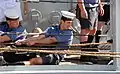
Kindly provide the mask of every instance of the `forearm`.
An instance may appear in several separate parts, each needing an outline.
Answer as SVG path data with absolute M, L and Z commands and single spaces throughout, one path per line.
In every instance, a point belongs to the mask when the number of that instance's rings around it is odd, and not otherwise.
M 6 35 L 2 36 L 0 36 L 0 43 L 7 41 L 8 41 L 12 40 Z
M 105 5 L 102 4 L 102 0 L 99 0 L 99 7 L 103 7 Z
M 25 0 L 24 5 L 24 15 L 27 15 L 28 13 L 28 0 Z
M 42 35 L 38 36 L 40 37 L 31 37 L 21 41 L 22 40 L 18 41 L 20 40 L 16 41 L 16 45 L 20 45 L 24 44 L 29 46 L 34 45 L 38 44 L 36 45 L 41 44 L 39 42 L 44 39 L 45 39 L 45 35 L 40 36 Z
M 81 11 L 84 11 L 85 10 L 84 1 L 85 0 L 76 0 L 78 1 L 78 5 Z
M 100 1 L 102 0 L 99 0 L 99 15 L 102 16 L 104 15 L 104 11 L 102 2 Z
M 42 35 L 38 36 L 38 39 L 40 40 L 45 38 L 45 35 Z
M 47 38 L 39 40 L 35 40 L 35 44 L 49 44 L 56 43 L 56 39 L 54 37 L 50 37 L 48 38 Z
M 41 35 L 37 37 L 32 36 L 34 37 L 27 38 L 27 40 L 37 40 L 35 41 L 40 40 L 45 38 L 45 35 Z

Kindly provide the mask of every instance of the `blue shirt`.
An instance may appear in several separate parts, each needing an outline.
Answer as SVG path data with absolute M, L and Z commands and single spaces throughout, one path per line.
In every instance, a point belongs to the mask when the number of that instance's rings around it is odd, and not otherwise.
M 0 31 L 5 32 L 9 32 L 13 33 L 20 32 L 21 33 L 25 31 L 25 30 L 21 25 L 17 28 L 9 28 L 7 24 L 3 24 L 5 25 L 0 25 Z M 1 36 L 6 35 L 13 41 L 20 39 L 23 39 L 25 37 L 21 35 L 22 36 L 15 34 L 4 34 Z
M 85 7 L 97 7 L 99 2 L 99 0 L 84 0 Z
M 62 48 L 67 46 L 71 44 L 72 44 L 73 34 L 72 30 L 60 30 L 60 27 L 58 26 L 51 26 L 53 27 L 49 27 L 45 30 L 44 34 L 45 32 L 46 37 L 55 37 L 57 41 L 57 45 L 58 43 L 57 47 Z

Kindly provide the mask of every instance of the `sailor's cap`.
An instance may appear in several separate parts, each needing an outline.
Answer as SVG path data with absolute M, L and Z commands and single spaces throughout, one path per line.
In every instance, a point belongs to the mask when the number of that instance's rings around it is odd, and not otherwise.
M 18 19 L 19 17 L 19 16 L 18 12 L 14 9 L 6 9 L 4 13 L 7 18 L 14 19 Z
M 73 13 L 66 11 L 61 11 L 62 16 L 63 16 L 69 19 L 73 20 L 74 19 L 76 15 Z

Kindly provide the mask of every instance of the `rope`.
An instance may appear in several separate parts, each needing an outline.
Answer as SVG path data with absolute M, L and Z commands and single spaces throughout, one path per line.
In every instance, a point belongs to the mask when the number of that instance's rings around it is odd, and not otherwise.
M 94 45 L 107 44 L 111 44 L 113 43 L 104 42 L 101 42 L 97 43 L 90 43 L 78 44 L 73 44 L 69 46 L 83 46 Z
M 116 55 L 120 55 L 120 52 L 89 52 L 77 50 L 42 50 L 28 49 L 23 49 L 9 48 L 0 48 L 0 51 L 4 51 L 2 50 L 7 51 L 19 51 L 32 52 L 36 52 L 49 53 L 62 54 L 76 54 L 76 55 L 80 53 L 93 54 L 105 54 Z
M 49 48 L 36 47 L 17 47 L 19 50 L 19 48 L 22 49 L 33 49 L 46 50 L 66 50 L 63 48 L 51 48 L 47 47 Z M 87 48 L 75 47 L 71 47 L 67 49 L 70 50 L 110 50 L 110 48 L 106 49 L 108 48 Z
M 70 47 L 77 47 L 80 46 L 78 47 L 83 46 L 94 45 L 107 44 L 111 44 L 113 43 L 105 42 L 100 42 L 98 43 L 90 43 L 78 44 L 72 44 L 67 46 Z M 53 47 L 59 46 L 57 44 L 54 44 L 50 45 L 37 45 L 37 47 L 42 46 L 48 47 L 51 46 L 55 46 Z M 13 42 L 11 43 L 0 43 L 2 45 L 15 45 L 15 43 Z M 61 47 L 63 46 L 65 45 L 61 45 Z
M 79 55 L 92 56 L 100 56 L 107 57 L 120 58 L 120 52 L 89 52 L 77 50 L 39 50 L 25 49 L 19 49 L 5 48 L 0 48 L 0 49 L 3 53 L 3 50 L 8 52 L 12 51 L 16 51 L 29 52 L 38 52 L 43 53 L 56 54 L 64 54 L 75 55 Z

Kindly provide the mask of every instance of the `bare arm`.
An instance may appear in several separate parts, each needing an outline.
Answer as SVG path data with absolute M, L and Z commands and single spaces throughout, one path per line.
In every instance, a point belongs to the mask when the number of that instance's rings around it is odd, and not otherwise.
M 31 37 L 24 40 L 19 40 L 15 42 L 17 44 L 15 45 L 20 45 L 24 44 L 33 45 L 35 44 L 35 42 L 39 41 L 45 38 L 45 35 L 41 35 L 37 37 Z
M 84 0 L 76 0 L 78 1 L 78 5 L 80 9 L 81 13 L 81 17 L 84 18 L 88 19 L 88 15 L 86 9 L 85 10 Z
M 100 16 L 103 16 L 104 15 L 104 11 L 103 7 L 102 0 L 99 0 L 99 12 Z
M 45 38 L 45 35 L 41 35 L 37 37 L 34 37 L 34 36 L 26 39 L 26 41 L 36 40 L 40 40 Z
M 56 43 L 57 41 L 55 37 L 49 37 L 47 38 L 46 38 L 39 40 L 36 41 L 37 44 L 47 44 Z
M 39 39 L 39 40 L 28 41 L 27 40 L 26 45 L 30 46 L 33 45 L 42 45 L 40 44 L 44 45 L 49 44 L 56 43 L 57 41 L 55 37 L 47 37 L 49 38 L 40 39 L 42 40 Z
M 84 0 L 76 0 L 78 1 L 78 5 L 80 9 L 81 10 L 85 10 L 84 4 Z
M 25 20 L 28 20 L 28 15 L 27 15 L 29 10 L 28 9 L 28 0 L 24 0 L 24 10 L 23 11 L 25 16 Z
M 0 36 L 0 43 L 7 41 L 8 41 L 12 40 L 6 35 L 2 36 Z
M 102 1 L 104 0 L 99 0 L 99 7 L 103 7 Z
M 24 5 L 24 15 L 27 15 L 28 13 L 28 0 L 25 0 Z

